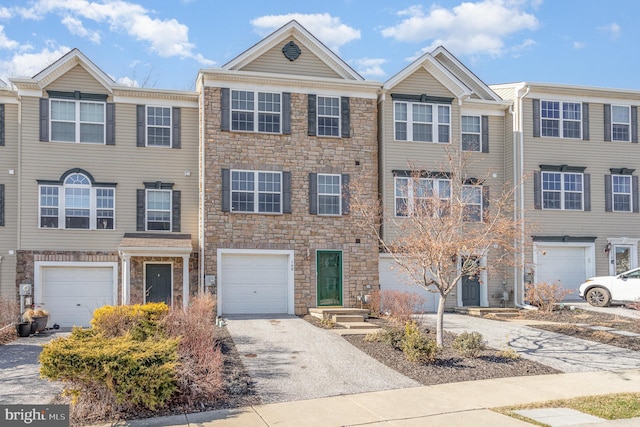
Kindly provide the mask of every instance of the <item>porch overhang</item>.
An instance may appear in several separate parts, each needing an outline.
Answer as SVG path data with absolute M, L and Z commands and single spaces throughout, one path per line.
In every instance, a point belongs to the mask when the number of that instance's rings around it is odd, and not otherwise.
M 131 275 L 130 266 L 131 257 L 181 257 L 183 261 L 183 308 L 187 308 L 189 301 L 189 259 L 193 249 L 190 234 L 166 234 L 144 233 L 125 233 L 119 244 L 118 249 L 122 264 L 122 304 L 125 305 L 129 304 L 130 298 L 130 279 Z

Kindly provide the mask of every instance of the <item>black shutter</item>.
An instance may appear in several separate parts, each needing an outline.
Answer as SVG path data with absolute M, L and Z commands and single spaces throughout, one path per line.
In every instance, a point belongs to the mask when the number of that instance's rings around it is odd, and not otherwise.
M 4 220 L 5 214 L 4 216 L 5 208 L 5 201 L 4 203 L 5 197 L 5 184 L 0 184 L 0 226 L 4 226 L 5 225 Z
M 222 182 L 221 180 L 222 188 L 222 212 L 231 212 L 231 198 L 230 187 L 231 189 L 230 180 L 230 169 L 222 169 Z
M 481 151 L 484 153 L 489 153 L 489 121 L 488 116 L 481 116 Z
M 106 103 L 106 140 L 105 145 L 115 145 L 115 103 Z
M 136 210 L 136 231 L 145 231 L 146 229 L 145 218 L 146 220 L 145 209 L 145 189 L 137 189 Z
M 582 135 L 583 133 L 582 138 L 584 140 L 589 140 L 590 138 L 589 125 L 589 104 L 587 103 L 582 103 Z
M 540 109 L 540 100 L 538 99 L 532 99 L 533 113 L 533 137 L 539 137 L 541 136 L 541 132 Z
M 181 232 L 181 191 L 173 190 L 172 193 L 172 232 Z
M 230 88 L 221 88 L 221 130 L 226 131 L 230 130 Z
M 631 106 L 631 142 L 634 143 L 638 143 L 638 117 L 637 106 Z
M 347 216 L 350 212 L 350 190 L 349 186 L 350 182 L 350 174 L 342 174 L 341 178 L 342 182 L 342 214 Z
M 639 195 L 638 180 L 638 176 L 632 176 L 632 208 L 634 213 L 640 212 L 639 206 Z
M 344 138 L 350 138 L 350 97 L 341 97 L 341 136 Z
M 482 213 L 483 222 L 488 222 L 489 220 L 490 197 L 490 191 L 488 186 L 483 186 L 482 189 L 482 205 L 483 215 Z
M 137 105 L 136 110 L 137 115 L 136 120 L 136 145 L 139 147 L 146 147 L 145 134 L 146 134 L 145 130 L 146 128 L 145 124 L 146 120 L 146 107 L 143 105 Z
M 172 107 L 172 148 L 177 149 L 181 148 L 181 107 Z
M 584 211 L 591 211 L 590 189 L 590 174 L 585 174 L 583 175 L 584 193 Z
M 286 92 L 282 94 L 282 133 L 287 135 L 291 135 L 291 93 Z
M 310 94 L 308 96 L 308 136 L 317 136 L 317 116 L 316 95 Z
M 606 141 L 610 141 L 612 140 L 611 129 L 611 105 L 609 104 L 604 104 L 604 140 Z
M 605 212 L 612 212 L 612 176 L 610 175 L 606 175 L 604 176 L 605 182 L 604 190 L 605 194 Z
M 40 141 L 49 141 L 49 100 L 45 98 L 40 98 L 39 115 L 39 137 Z
M 313 215 L 317 214 L 317 173 L 309 173 L 309 213 Z
M 533 173 L 534 195 L 534 209 L 542 209 L 542 197 L 541 176 L 541 172 L 538 171 Z
M 4 146 L 5 144 L 5 106 L 4 104 L 0 104 L 0 146 Z
M 291 172 L 282 172 L 282 179 L 283 183 L 282 188 L 283 193 L 282 196 L 282 213 L 292 213 L 291 190 Z

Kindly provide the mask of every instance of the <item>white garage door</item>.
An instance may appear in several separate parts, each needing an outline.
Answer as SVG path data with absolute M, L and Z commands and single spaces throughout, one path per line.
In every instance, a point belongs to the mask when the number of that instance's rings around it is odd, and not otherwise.
M 47 266 L 42 268 L 41 274 L 42 298 L 43 307 L 49 312 L 48 326 L 50 327 L 54 324 L 58 324 L 62 327 L 80 326 L 89 328 L 94 309 L 102 306 L 114 304 L 113 290 L 114 286 L 114 267 L 61 267 Z
M 222 254 L 220 292 L 222 304 L 221 308 L 222 314 L 286 314 L 288 310 L 288 256 L 279 254 L 235 254 Z
M 567 296 L 565 300 L 578 300 L 579 298 L 577 291 L 578 287 L 587 279 L 587 248 L 583 247 L 551 246 L 538 246 L 536 253 L 536 282 L 558 283 L 562 288 L 575 290 L 573 294 Z
M 438 294 L 430 292 L 422 287 L 415 284 L 410 280 L 393 259 L 381 257 L 379 261 L 379 278 L 381 290 L 390 290 L 414 293 L 423 297 L 425 301 L 422 307 L 422 311 L 427 312 L 435 312 L 437 307 L 437 298 Z

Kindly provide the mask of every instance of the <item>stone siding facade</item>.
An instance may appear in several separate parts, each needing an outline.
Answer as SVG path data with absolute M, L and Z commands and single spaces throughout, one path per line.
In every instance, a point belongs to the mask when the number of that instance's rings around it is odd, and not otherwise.
M 366 235 L 349 215 L 335 216 L 318 216 L 309 213 L 309 173 L 322 173 L 349 174 L 351 181 L 361 180 L 367 193 L 373 198 L 377 197 L 377 99 L 350 98 L 351 138 L 340 138 L 308 136 L 307 94 L 291 93 L 291 135 L 278 134 L 220 131 L 221 91 L 219 87 L 204 87 L 204 118 L 204 203 L 202 207 L 205 220 L 204 241 L 204 271 L 206 275 L 216 275 L 217 248 L 250 249 L 281 249 L 294 251 L 294 302 L 296 314 L 305 314 L 309 307 L 316 307 L 316 249 L 343 250 L 343 306 L 348 307 L 357 306 L 356 295 L 379 287 L 378 276 L 378 246 L 376 241 Z M 273 215 L 223 212 L 221 174 L 223 168 L 234 169 L 278 171 L 291 171 L 291 213 Z

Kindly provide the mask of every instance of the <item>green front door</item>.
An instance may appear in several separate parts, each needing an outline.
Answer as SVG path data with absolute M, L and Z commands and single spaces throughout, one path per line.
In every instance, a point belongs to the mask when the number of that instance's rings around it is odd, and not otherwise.
M 342 251 L 317 251 L 317 306 L 342 306 Z

